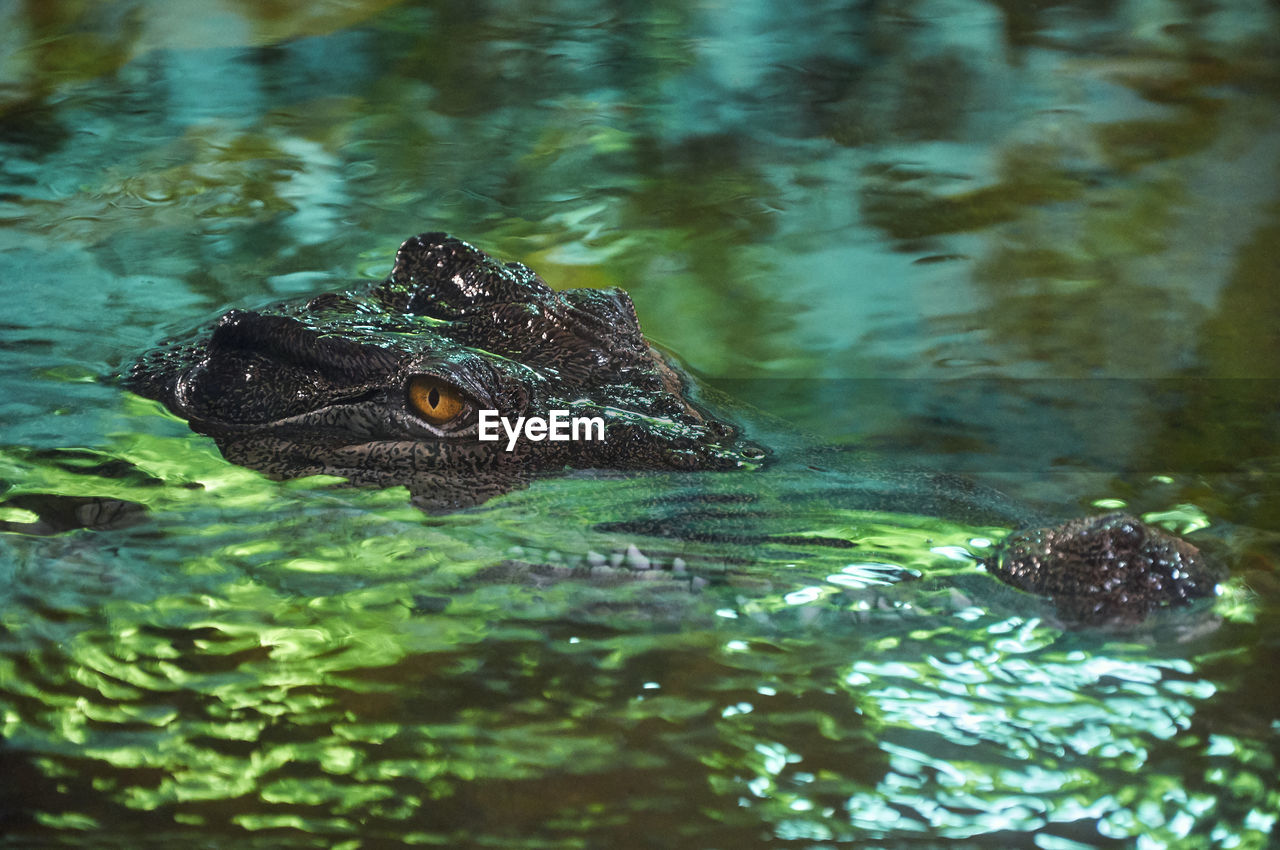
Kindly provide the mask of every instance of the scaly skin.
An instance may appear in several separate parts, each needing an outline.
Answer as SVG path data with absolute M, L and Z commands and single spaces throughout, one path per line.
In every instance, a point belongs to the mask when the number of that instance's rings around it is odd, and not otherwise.
M 763 452 L 739 439 L 735 428 L 708 415 L 687 399 L 683 379 L 643 338 L 630 298 L 621 289 L 552 291 L 534 272 L 517 263 L 501 264 L 465 242 L 431 232 L 404 242 L 388 280 L 367 289 L 321 295 L 301 303 L 281 303 L 261 312 L 229 311 L 193 343 L 170 343 L 140 360 L 125 378 L 136 392 L 161 401 L 197 431 L 213 437 L 228 459 L 281 479 L 321 473 L 343 476 L 358 484 L 407 485 L 418 505 L 433 511 L 470 506 L 525 483 L 534 474 L 574 468 L 647 469 L 727 469 L 754 463 Z M 607 424 L 603 441 L 520 441 L 508 452 L 506 438 L 482 443 L 477 436 L 478 410 L 491 408 L 512 419 L 566 409 L 570 416 L 601 416 Z M 416 412 L 407 390 L 414 377 L 436 379 L 456 392 L 462 409 L 446 422 L 432 422 Z
M 233 310 L 189 341 L 168 343 L 140 360 L 125 377 L 131 389 L 162 402 L 198 432 L 212 436 L 228 459 L 281 479 L 321 473 L 342 476 L 358 484 L 405 485 L 422 508 L 441 512 L 471 506 L 526 483 L 535 474 L 553 474 L 571 468 L 720 470 L 755 466 L 764 453 L 690 401 L 685 380 L 643 337 L 630 298 L 621 289 L 552 291 L 533 271 L 518 263 L 502 264 L 465 242 L 435 232 L 408 239 L 400 249 L 390 276 L 382 283 L 252 312 Z M 1084 623 L 1138 620 L 1157 608 L 1213 594 L 1217 574 L 1193 546 L 1130 517 L 1113 515 L 1012 534 L 987 569 L 1014 587 L 1054 598 L 1064 619 Z M 478 412 L 490 408 L 511 419 L 567 410 L 570 416 L 601 416 L 606 424 L 604 441 L 517 441 L 515 448 L 478 439 Z M 434 402 L 449 399 L 436 421 L 423 412 L 421 398 Z
M 1119 511 L 1101 516 L 1075 519 L 1056 526 L 1019 531 L 1006 538 L 998 555 L 987 563 L 989 571 L 1014 587 L 1052 598 L 1063 621 L 1082 624 L 1135 623 L 1159 607 L 1186 604 L 1197 598 L 1212 596 L 1220 577 L 1195 547 L 1184 540 Z

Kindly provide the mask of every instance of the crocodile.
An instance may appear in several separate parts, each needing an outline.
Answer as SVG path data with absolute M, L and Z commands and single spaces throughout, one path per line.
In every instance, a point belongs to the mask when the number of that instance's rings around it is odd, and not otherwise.
M 474 506 L 529 483 L 536 476 L 583 470 L 749 471 L 777 461 L 770 450 L 746 438 L 741 427 L 702 403 L 677 363 L 647 342 L 628 294 L 619 288 L 555 290 L 524 264 L 499 261 L 470 244 L 442 233 L 423 233 L 402 243 L 387 279 L 251 311 L 232 309 L 207 326 L 160 344 L 124 373 L 127 388 L 162 403 L 197 432 L 211 437 L 228 460 L 280 479 L 328 473 L 357 485 L 406 486 L 415 504 L 427 512 L 451 512 Z M 1084 623 L 1142 620 L 1149 612 L 1212 595 L 1222 573 L 1193 544 L 1132 516 L 1116 513 L 1036 525 L 1011 532 L 985 565 L 989 572 L 1015 588 L 1052 599 L 1065 620 Z M 999 494 L 947 476 L 928 476 L 926 510 L 960 513 L 954 506 L 1000 502 Z M 680 532 L 658 523 L 639 523 L 631 530 L 664 536 Z M 902 505 L 887 502 L 877 508 L 896 511 Z

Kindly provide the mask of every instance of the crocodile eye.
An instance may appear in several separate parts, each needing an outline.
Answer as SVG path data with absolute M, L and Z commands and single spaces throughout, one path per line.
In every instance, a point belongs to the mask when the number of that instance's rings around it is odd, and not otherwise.
M 421 416 L 432 424 L 441 425 L 455 418 L 465 411 L 467 403 L 462 393 L 452 386 L 434 377 L 423 375 L 414 375 L 408 382 L 407 395 L 410 406 Z

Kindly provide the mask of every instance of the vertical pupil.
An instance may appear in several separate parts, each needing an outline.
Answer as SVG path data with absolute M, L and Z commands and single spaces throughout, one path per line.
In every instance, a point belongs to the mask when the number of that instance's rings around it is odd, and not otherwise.
M 437 388 L 433 387 L 430 391 L 427 398 L 430 405 L 433 409 L 439 405 L 440 401 L 440 395 Z

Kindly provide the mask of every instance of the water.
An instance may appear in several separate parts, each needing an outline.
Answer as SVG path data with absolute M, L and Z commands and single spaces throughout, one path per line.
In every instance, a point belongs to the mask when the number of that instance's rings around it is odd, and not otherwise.
M 1276 9 L 1265 3 L 1006 4 L 974 2 L 670 5 L 409 3 L 0 3 L 0 738 L 2 846 L 205 847 L 701 847 L 794 846 L 1267 847 L 1279 812 L 1275 613 L 1280 509 L 1275 409 L 1280 123 Z M 820 444 L 873 449 L 921 467 L 979 474 L 1036 508 L 1067 514 L 1122 506 L 1194 536 L 1232 572 L 1212 607 L 1160 617 L 1140 629 L 1064 631 L 1043 604 L 998 586 L 973 564 L 1005 529 L 995 520 L 885 513 L 849 501 L 854 453 L 819 474 L 788 467 L 737 476 L 577 476 L 544 482 L 461 515 L 424 517 L 401 490 L 356 491 L 319 478 L 278 484 L 226 463 L 207 439 L 106 379 L 155 341 L 223 311 L 384 275 L 403 237 L 443 229 L 533 267 L 556 286 L 625 286 L 647 332 L 709 385 L 751 406 L 733 413 L 784 453 Z M 654 579 L 621 581 L 591 560 L 626 562 L 647 559 Z M 741 543 L 743 530 L 774 534 L 772 542 Z

